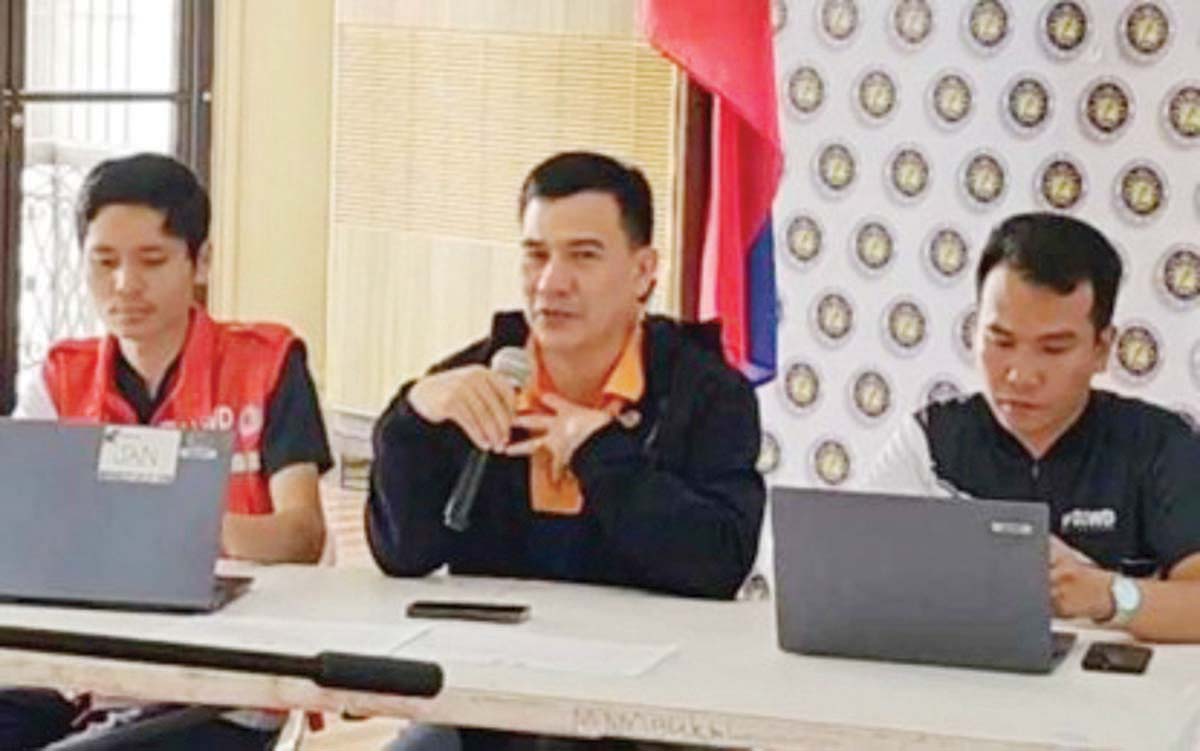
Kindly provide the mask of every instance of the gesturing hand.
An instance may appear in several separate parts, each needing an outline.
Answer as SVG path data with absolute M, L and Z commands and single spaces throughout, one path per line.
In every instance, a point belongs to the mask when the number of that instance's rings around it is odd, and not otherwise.
M 411 407 L 423 418 L 436 424 L 448 420 L 459 426 L 474 445 L 483 450 L 499 452 L 508 444 L 516 410 L 516 394 L 512 384 L 507 378 L 481 365 L 471 365 L 425 376 L 416 382 L 408 392 L 407 399 Z
M 557 481 L 568 466 L 576 450 L 594 433 L 609 423 L 613 418 L 607 411 L 591 409 L 577 405 L 555 394 L 547 394 L 542 397 L 542 404 L 552 410 L 552 414 L 531 414 L 517 416 L 511 425 L 534 434 L 529 439 L 512 444 L 505 449 L 504 453 L 511 456 L 530 456 L 543 447 L 551 453 L 552 478 Z

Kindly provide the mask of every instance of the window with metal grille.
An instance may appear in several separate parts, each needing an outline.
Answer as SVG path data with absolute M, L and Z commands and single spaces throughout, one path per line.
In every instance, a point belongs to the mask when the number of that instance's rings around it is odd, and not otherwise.
M 86 293 L 83 258 L 78 248 L 73 210 L 76 193 L 85 174 L 98 162 L 114 156 L 145 151 L 172 153 L 188 164 L 207 182 L 212 64 L 212 0 L 7 0 L 0 9 L 0 146 L 4 162 L 0 168 L 0 398 L 0 411 L 10 412 L 17 371 L 38 366 L 50 344 L 58 339 L 99 334 L 99 323 Z

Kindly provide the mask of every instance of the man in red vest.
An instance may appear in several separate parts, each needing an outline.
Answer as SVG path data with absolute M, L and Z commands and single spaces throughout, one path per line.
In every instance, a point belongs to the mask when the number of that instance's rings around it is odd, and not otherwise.
M 205 282 L 210 262 L 208 195 L 188 168 L 166 156 L 144 154 L 100 163 L 85 179 L 77 202 L 77 226 L 90 294 L 107 333 L 103 337 L 59 342 L 52 347 L 41 371 L 24 377 L 14 417 L 230 430 L 235 435 L 235 452 L 221 544 L 225 556 L 263 562 L 315 562 L 321 554 L 325 533 L 317 480 L 332 462 L 314 386 L 307 369 L 304 345 L 285 327 L 273 324 L 238 324 L 213 321 L 195 301 L 195 286 Z M 90 714 L 111 725 L 115 711 L 90 711 L 51 692 L 0 691 L 0 749 L 36 748 L 87 726 Z M 240 712 L 136 749 L 270 749 L 281 722 L 279 716 Z

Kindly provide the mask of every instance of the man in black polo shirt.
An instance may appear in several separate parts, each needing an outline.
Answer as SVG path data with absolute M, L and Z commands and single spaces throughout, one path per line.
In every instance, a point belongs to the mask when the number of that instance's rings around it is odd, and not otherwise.
M 962 494 L 980 498 L 1040 501 L 1051 505 L 1052 542 L 1050 577 L 1054 612 L 1061 617 L 1086 617 L 1126 629 L 1140 639 L 1200 642 L 1200 437 L 1180 416 L 1156 406 L 1090 387 L 1093 376 L 1104 370 L 1114 339 L 1112 313 L 1122 270 L 1118 255 L 1100 231 L 1076 219 L 1052 214 L 1025 214 L 1009 218 L 993 231 L 983 252 L 976 277 L 979 306 L 975 351 L 985 390 L 970 397 L 926 407 L 902 425 L 884 449 L 870 475 L 871 487 L 915 494 Z

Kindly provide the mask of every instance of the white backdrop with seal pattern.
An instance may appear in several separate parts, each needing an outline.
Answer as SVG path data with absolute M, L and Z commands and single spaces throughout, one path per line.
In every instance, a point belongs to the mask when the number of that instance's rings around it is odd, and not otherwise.
M 970 356 L 974 266 L 989 229 L 1008 214 L 1036 209 L 1062 210 L 1094 223 L 1115 243 L 1127 266 L 1115 316 L 1121 334 L 1111 366 L 1098 384 L 1170 406 L 1200 420 L 1200 2 L 1096 0 L 775 0 L 774 11 L 785 173 L 774 208 L 780 313 L 778 380 L 759 389 L 765 435 L 760 465 L 771 484 L 855 487 L 877 450 L 900 420 L 931 398 L 978 388 Z

